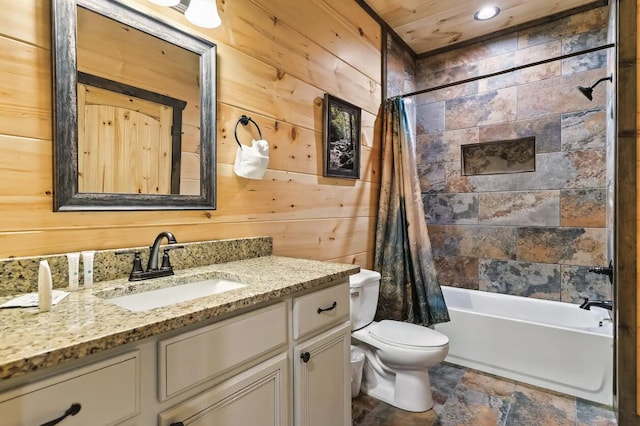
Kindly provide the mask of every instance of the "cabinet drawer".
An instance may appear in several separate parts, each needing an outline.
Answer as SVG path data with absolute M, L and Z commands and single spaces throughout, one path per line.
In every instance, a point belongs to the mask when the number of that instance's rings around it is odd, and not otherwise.
M 299 297 L 293 299 L 293 338 L 297 339 L 305 334 L 343 320 L 349 315 L 349 287 L 347 282 L 322 290 Z
M 287 316 L 286 303 L 283 302 L 272 306 L 173 337 L 159 342 L 159 399 L 163 400 L 213 378 L 235 367 L 245 364 L 255 358 L 287 343 Z
M 139 353 L 136 351 L 47 379 L 11 390 L 0 395 L 0 417 L 3 426 L 39 425 L 60 417 L 74 403 L 80 404 L 80 411 L 74 416 L 67 417 L 62 423 L 66 426 L 83 425 L 113 425 L 139 413 Z

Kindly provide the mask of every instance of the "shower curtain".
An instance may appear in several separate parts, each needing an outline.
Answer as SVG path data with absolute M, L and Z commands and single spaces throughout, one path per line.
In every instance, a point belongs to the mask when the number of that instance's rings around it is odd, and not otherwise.
M 382 173 L 375 248 L 374 269 L 380 272 L 382 277 L 378 307 L 376 319 L 393 319 L 427 326 L 433 324 L 449 321 L 448 312 L 436 274 L 424 213 L 415 155 L 415 139 L 409 125 L 409 120 L 404 100 L 400 98 L 386 100 L 384 107 L 384 129 L 382 145 Z

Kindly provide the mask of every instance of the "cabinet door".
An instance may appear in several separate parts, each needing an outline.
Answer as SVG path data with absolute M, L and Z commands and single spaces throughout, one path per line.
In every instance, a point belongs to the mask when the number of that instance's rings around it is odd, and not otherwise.
M 294 347 L 294 413 L 296 426 L 347 426 L 351 424 L 350 365 L 350 323 L 348 322 Z
M 287 377 L 288 365 L 287 354 L 281 354 L 250 369 L 202 393 L 195 397 L 165 411 L 159 415 L 159 426 L 185 425 L 196 426 L 236 426 L 240 425 L 263 426 L 285 426 L 289 425 L 288 406 L 288 381 Z

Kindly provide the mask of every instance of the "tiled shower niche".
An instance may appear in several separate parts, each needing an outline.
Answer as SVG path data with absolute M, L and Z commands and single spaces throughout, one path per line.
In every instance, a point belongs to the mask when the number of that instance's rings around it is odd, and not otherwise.
M 535 171 L 535 137 L 526 137 L 526 138 L 462 145 L 461 147 L 462 169 L 462 175 L 468 176 L 475 175 L 501 174 L 506 173 L 531 172 Z

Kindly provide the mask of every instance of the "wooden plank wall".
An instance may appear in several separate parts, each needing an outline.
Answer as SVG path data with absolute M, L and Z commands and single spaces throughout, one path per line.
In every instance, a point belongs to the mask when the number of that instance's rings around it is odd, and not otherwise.
M 0 1 L 3 10 L 0 16 L 0 258 L 57 253 L 87 249 L 106 249 L 150 244 L 158 231 L 171 230 L 180 242 L 267 235 L 274 238 L 274 254 L 371 266 L 379 184 L 379 113 L 381 101 L 381 29 L 354 1 L 333 0 L 235 0 L 218 4 L 223 24 L 218 29 L 206 30 L 191 26 L 179 12 L 141 0 L 123 1 L 218 44 L 217 190 L 217 211 L 107 212 L 52 212 L 52 140 L 50 22 L 50 3 L 44 0 Z M 363 108 L 361 180 L 322 177 L 322 98 L 326 91 Z M 271 148 L 269 169 L 262 181 L 241 179 L 232 173 L 236 144 L 233 135 L 235 123 L 243 113 L 256 120 Z M 239 135 L 248 144 L 252 136 L 240 126 Z

